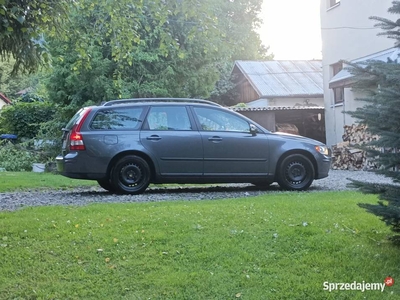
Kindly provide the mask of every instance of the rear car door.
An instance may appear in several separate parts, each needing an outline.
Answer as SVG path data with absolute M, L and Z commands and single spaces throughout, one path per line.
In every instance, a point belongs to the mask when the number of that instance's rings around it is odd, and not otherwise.
M 191 176 L 200 177 L 203 173 L 203 153 L 202 140 L 199 132 L 194 130 L 193 121 L 190 117 L 185 105 L 158 105 L 150 108 L 140 134 L 141 143 L 152 156 L 158 164 L 159 173 L 163 176 L 171 176 L 175 177 L 184 176 Z
M 244 118 L 234 113 L 217 108 L 211 107 L 193 107 L 194 113 L 198 121 L 204 149 L 204 176 L 253 176 L 266 175 L 268 172 L 268 158 L 269 154 L 268 145 L 268 137 L 263 133 L 253 135 L 250 131 L 250 123 Z

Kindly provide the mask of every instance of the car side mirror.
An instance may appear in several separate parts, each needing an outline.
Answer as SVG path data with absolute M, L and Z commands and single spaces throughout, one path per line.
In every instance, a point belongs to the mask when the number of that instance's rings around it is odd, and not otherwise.
M 256 136 L 258 131 L 257 127 L 253 124 L 250 124 L 250 134 L 251 132 L 252 136 Z

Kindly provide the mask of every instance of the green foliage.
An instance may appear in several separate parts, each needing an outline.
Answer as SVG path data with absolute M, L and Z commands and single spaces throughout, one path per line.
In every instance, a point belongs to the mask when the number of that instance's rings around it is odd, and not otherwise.
M 34 138 L 39 131 L 40 124 L 52 119 L 55 113 L 55 108 L 53 104 L 46 102 L 34 102 L 30 103 L 18 102 L 10 106 L 5 107 L 1 110 L 0 117 L 0 130 L 6 133 L 16 134 L 20 138 Z
M 66 16 L 66 9 L 71 1 L 45 0 L 17 1 L 7 0 L 0 0 L 0 57 L 4 60 L 11 56 L 15 59 L 15 63 L 13 67 L 13 73 L 17 73 L 19 70 L 31 72 L 36 71 L 41 63 L 49 61 L 46 48 L 46 43 L 43 34 L 54 34 Z
M 266 49 L 262 46 L 258 35 L 255 30 L 261 21 L 256 17 L 261 8 L 262 0 L 218 1 L 205 1 L 193 0 L 180 3 L 173 1 L 163 1 L 162 9 L 153 2 L 144 5 L 136 4 L 122 5 L 125 1 L 114 3 L 112 12 L 108 3 L 87 1 L 79 1 L 76 8 L 71 9 L 68 38 L 52 39 L 50 46 L 52 50 L 54 71 L 49 81 L 48 87 L 52 101 L 63 105 L 72 104 L 78 107 L 88 101 L 98 103 L 112 99 L 132 97 L 186 97 L 209 98 L 222 71 L 225 78 L 230 72 L 229 67 L 236 58 L 247 59 L 266 58 Z M 117 13 L 126 16 L 128 19 L 119 24 Z M 220 90 L 225 92 L 225 87 Z
M 38 157 L 36 153 L 27 149 L 25 145 L 18 144 L 14 145 L 13 143 L 6 141 L 0 141 L 0 168 L 4 168 L 7 171 L 28 171 L 32 170 L 32 165 L 34 162 L 38 162 Z
M 365 96 L 356 100 L 364 101 L 364 106 L 349 114 L 358 119 L 362 123 L 367 125 L 370 132 L 379 136 L 379 139 L 371 142 L 366 145 L 368 153 L 382 167 L 378 172 L 392 178 L 396 182 L 400 183 L 400 172 L 397 170 L 400 165 L 400 83 L 400 65 L 398 61 L 389 61 L 385 62 L 377 61 L 372 61 L 362 64 L 353 64 L 350 70 L 355 76 L 356 82 L 353 87 L 354 90 L 362 93 Z M 379 194 L 379 198 L 383 200 L 376 205 L 368 204 L 360 204 L 360 206 L 380 217 L 386 224 L 390 226 L 394 232 L 400 233 L 400 185 L 383 185 L 359 182 L 354 181 L 352 185 L 360 188 L 363 192 Z M 400 23 L 376 17 L 372 18 L 381 22 L 377 26 L 385 30 L 383 34 L 396 39 L 398 45 L 400 42 L 400 35 L 393 35 L 393 30 L 399 31 L 400 27 Z M 400 14 L 400 1 L 393 1 L 393 6 L 388 10 L 392 13 Z

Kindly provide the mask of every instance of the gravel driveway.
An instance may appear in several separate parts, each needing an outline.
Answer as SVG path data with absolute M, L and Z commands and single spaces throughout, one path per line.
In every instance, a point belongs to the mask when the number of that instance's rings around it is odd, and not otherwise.
M 280 191 L 279 187 L 275 184 L 267 189 L 262 189 L 249 184 L 228 184 L 204 188 L 195 187 L 153 188 L 148 189 L 144 194 L 138 195 L 117 195 L 111 194 L 98 187 L 81 188 L 72 190 L 55 190 L 1 193 L 0 196 L 0 211 L 9 211 L 28 206 L 57 205 L 85 205 L 89 203 L 135 202 L 152 202 L 182 199 L 191 201 L 198 200 L 210 200 L 226 198 L 235 198 L 261 195 L 267 193 L 271 193 Z M 352 171 L 332 170 L 327 178 L 315 181 L 308 191 L 313 192 L 335 190 L 346 190 L 350 189 L 346 185 L 350 182 L 347 178 L 368 182 L 391 183 L 390 179 L 370 172 L 362 171 Z

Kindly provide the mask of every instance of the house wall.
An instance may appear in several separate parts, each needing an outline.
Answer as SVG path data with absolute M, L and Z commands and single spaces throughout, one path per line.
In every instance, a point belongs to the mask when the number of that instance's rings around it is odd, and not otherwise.
M 0 109 L 8 103 L 5 103 L 1 98 L 0 100 Z
M 352 92 L 350 88 L 345 88 L 344 93 L 344 103 L 334 105 L 334 99 L 333 90 L 329 88 L 329 82 L 333 75 L 332 65 L 342 60 L 352 60 L 390 48 L 394 46 L 394 40 L 377 35 L 381 30 L 373 27 L 376 22 L 369 20 L 369 16 L 378 16 L 393 19 L 393 15 L 390 15 L 387 11 L 391 4 L 392 0 L 341 0 L 337 5 L 330 7 L 331 0 L 321 0 L 320 12 L 321 16 L 322 60 L 323 69 L 326 135 L 326 139 L 329 146 L 341 142 L 344 131 L 342 126 L 352 124 L 356 121 L 348 115 L 343 113 L 343 111 L 352 111 L 363 104 L 353 100 L 358 96 Z

